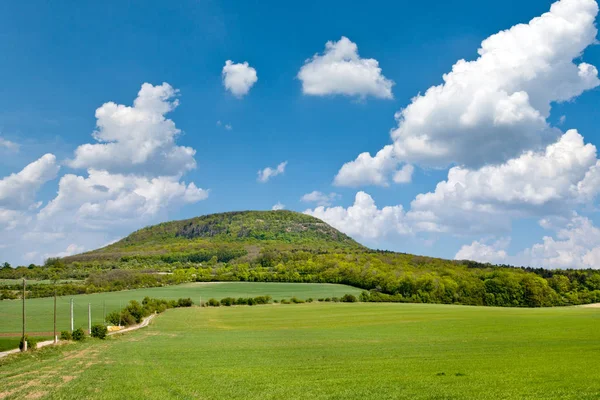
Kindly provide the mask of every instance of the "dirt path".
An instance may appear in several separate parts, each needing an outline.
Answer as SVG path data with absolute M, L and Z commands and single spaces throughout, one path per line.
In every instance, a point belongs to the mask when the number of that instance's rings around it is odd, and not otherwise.
M 144 319 L 140 324 L 134 325 L 127 328 L 121 330 L 108 333 L 108 335 L 120 334 L 136 330 L 148 326 L 151 321 L 157 314 L 152 314 Z M 0 359 L 11 354 L 15 354 L 20 352 L 19 348 L 11 350 L 0 352 Z M 46 341 L 40 342 L 37 345 L 37 349 L 54 344 L 54 340 L 50 340 Z M 59 340 L 57 344 L 62 343 Z
M 580 307 L 589 308 L 600 308 L 600 303 L 594 303 L 590 304 L 583 305 Z

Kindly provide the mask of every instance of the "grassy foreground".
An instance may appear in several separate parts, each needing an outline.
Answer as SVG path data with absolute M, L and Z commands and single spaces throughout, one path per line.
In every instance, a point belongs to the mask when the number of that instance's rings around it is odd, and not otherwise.
M 212 297 L 219 299 L 226 297 L 253 297 L 261 295 L 271 295 L 273 299 L 288 299 L 295 296 L 301 299 L 340 296 L 348 293 L 359 295 L 360 289 L 344 285 L 328 284 L 271 283 L 228 282 L 226 283 L 191 283 L 173 286 L 131 290 L 64 297 L 59 297 L 57 301 L 57 327 L 58 331 L 69 329 L 70 298 L 74 298 L 74 312 L 75 328 L 80 327 L 87 328 L 88 308 L 88 303 L 91 303 L 93 323 L 103 323 L 103 315 L 122 308 L 131 300 L 136 300 L 140 301 L 146 296 L 157 298 L 174 299 L 190 297 L 196 303 L 207 300 Z M 53 332 L 53 298 L 38 298 L 26 300 L 27 332 Z M 20 300 L 2 300 L 0 304 L 0 334 L 21 332 L 22 326 L 22 304 Z
M 36 356 L 19 356 L 0 364 L 0 378 L 6 399 L 34 396 L 51 399 L 83 398 L 94 399 L 146 398 L 151 399 L 463 399 L 597 399 L 600 395 L 597 362 L 600 357 L 600 310 L 579 308 L 516 309 L 412 304 L 319 304 L 177 309 L 168 311 L 156 319 L 149 328 L 104 342 L 94 341 L 41 352 Z

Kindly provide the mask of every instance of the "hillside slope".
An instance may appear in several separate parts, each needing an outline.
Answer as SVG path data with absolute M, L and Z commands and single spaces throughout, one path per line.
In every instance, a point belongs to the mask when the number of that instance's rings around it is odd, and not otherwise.
M 286 210 L 276 211 L 253 211 L 231 212 L 207 215 L 184 220 L 163 223 L 138 230 L 120 241 L 100 249 L 65 258 L 65 262 L 101 260 L 118 260 L 136 257 L 197 262 L 206 261 L 216 256 L 218 261 L 227 261 L 244 256 L 255 257 L 264 249 L 283 250 L 305 250 L 313 252 L 336 251 L 359 251 L 367 249 L 346 235 L 318 219 L 308 215 Z

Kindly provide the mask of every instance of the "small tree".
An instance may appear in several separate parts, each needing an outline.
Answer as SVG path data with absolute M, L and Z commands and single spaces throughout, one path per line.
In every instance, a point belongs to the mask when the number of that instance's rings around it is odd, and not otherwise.
M 76 341 L 81 341 L 85 339 L 85 333 L 83 329 L 81 328 L 77 328 L 79 329 L 74 330 L 72 334 L 72 339 Z
M 107 327 L 103 325 L 99 324 L 97 324 L 92 326 L 91 331 L 91 336 L 97 338 L 101 339 L 105 339 L 107 335 L 108 331 Z
M 346 294 L 342 296 L 340 301 L 345 302 L 356 302 L 358 301 L 356 297 L 354 295 L 350 294 Z
M 60 338 L 62 340 L 72 340 L 72 336 L 70 332 L 68 331 L 61 331 Z

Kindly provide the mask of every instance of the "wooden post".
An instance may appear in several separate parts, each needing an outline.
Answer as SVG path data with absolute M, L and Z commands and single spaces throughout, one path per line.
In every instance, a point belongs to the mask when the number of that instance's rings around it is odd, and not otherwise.
M 23 346 L 22 351 L 27 351 L 27 341 L 25 340 L 26 324 L 26 310 L 25 306 L 26 288 L 26 281 L 24 277 L 23 279 L 23 283 L 22 304 L 22 336 Z
M 57 332 L 56 328 L 57 306 L 56 287 L 55 285 L 54 296 L 54 342 L 56 345 L 57 341 Z M 56 286 L 56 281 L 55 284 Z
M 92 335 L 91 334 L 91 303 L 88 303 L 88 334 Z
M 71 298 L 70 303 L 70 327 L 71 333 L 73 332 L 74 328 L 74 323 L 73 306 L 73 298 Z

